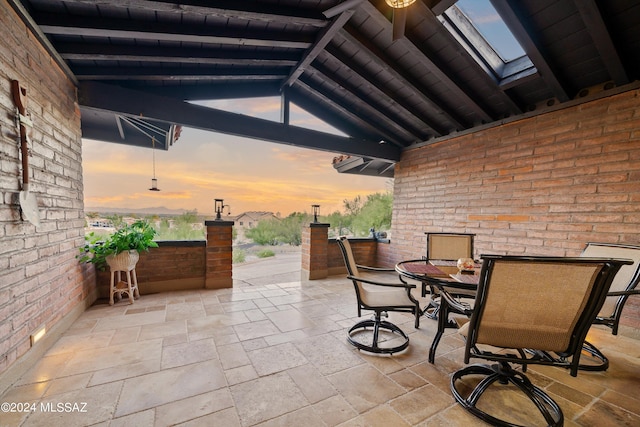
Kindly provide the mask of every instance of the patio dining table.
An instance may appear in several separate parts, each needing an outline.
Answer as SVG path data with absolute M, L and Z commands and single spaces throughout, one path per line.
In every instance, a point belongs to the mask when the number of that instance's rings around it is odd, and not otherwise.
M 427 292 L 427 287 L 434 289 L 440 286 L 456 295 L 474 299 L 479 279 L 479 266 L 474 267 L 474 274 L 462 274 L 455 266 L 455 262 L 441 262 L 422 259 L 414 259 L 399 262 L 395 267 L 400 276 L 421 282 L 423 297 Z M 423 314 L 437 320 L 437 330 L 430 348 L 428 361 L 434 363 L 436 349 L 446 328 L 455 328 L 456 324 L 448 319 L 451 308 L 443 299 L 436 304 L 433 300 L 422 310 Z

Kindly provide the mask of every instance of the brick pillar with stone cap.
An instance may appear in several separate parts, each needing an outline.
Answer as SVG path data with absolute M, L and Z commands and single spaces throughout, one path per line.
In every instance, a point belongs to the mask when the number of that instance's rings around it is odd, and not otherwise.
M 206 261 L 205 288 L 210 289 L 230 288 L 233 287 L 232 269 L 232 233 L 233 221 L 210 220 L 205 222 L 206 230 Z
M 302 233 L 302 278 L 308 280 L 314 280 L 328 277 L 328 230 L 331 224 L 321 223 L 314 223 L 312 222 L 303 228 Z

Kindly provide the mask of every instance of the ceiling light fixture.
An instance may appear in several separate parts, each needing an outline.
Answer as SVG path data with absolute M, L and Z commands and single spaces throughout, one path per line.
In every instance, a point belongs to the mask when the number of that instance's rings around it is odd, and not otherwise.
M 151 191 L 161 191 L 158 187 L 155 171 L 155 137 L 152 137 L 152 145 L 153 171 L 152 184 L 151 188 L 148 189 Z
M 385 1 L 390 7 L 398 9 L 404 8 L 409 6 L 414 3 L 415 3 L 416 0 L 385 0 Z

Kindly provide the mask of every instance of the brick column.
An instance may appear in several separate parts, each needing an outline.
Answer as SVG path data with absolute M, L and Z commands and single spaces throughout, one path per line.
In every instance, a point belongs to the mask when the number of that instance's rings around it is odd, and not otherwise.
M 302 229 L 302 278 L 308 280 L 322 279 L 328 277 L 328 231 L 330 224 L 320 223 L 311 223 Z
M 207 244 L 206 251 L 206 259 L 205 288 L 210 289 L 230 288 L 233 286 L 232 271 L 232 233 L 233 221 L 226 221 L 212 220 L 210 221 L 205 221 L 206 231 L 206 240 Z

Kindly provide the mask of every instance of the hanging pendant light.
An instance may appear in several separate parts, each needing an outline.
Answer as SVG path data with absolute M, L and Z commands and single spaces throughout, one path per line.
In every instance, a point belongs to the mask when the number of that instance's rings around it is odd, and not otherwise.
M 155 137 L 152 137 L 152 150 L 153 168 L 153 172 L 152 183 L 151 188 L 148 189 L 151 191 L 160 191 L 160 190 L 157 185 L 157 181 L 155 171 Z

